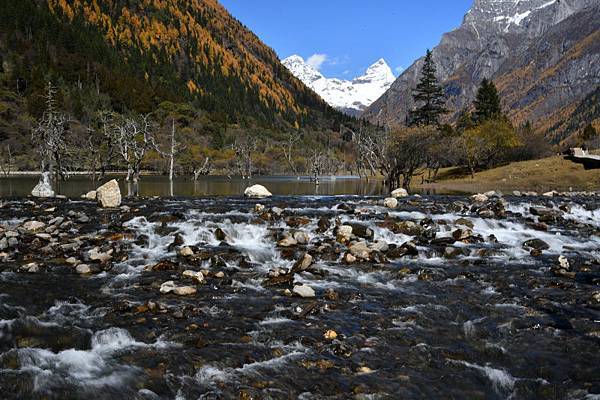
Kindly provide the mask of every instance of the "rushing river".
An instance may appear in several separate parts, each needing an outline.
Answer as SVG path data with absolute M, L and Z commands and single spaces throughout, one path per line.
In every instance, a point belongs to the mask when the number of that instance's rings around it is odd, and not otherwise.
M 600 200 L 596 198 L 506 198 L 476 204 L 466 197 L 429 196 L 404 198 L 394 210 L 383 207 L 381 197 L 292 196 L 260 201 L 266 208 L 255 210 L 255 201 L 233 197 L 186 199 L 127 199 L 120 210 L 102 210 L 90 201 L 6 199 L 0 208 L 0 386 L 2 399 L 424 399 L 600 399 Z M 300 297 L 289 292 L 300 284 L 314 289 L 315 297 Z M 191 288 L 189 293 L 160 293 L 169 280 L 177 287 Z M 182 271 L 201 272 L 200 284 Z

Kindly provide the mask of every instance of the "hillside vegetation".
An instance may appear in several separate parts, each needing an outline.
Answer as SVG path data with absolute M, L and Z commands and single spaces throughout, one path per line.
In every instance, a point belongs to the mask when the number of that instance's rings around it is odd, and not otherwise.
M 30 139 L 33 122 L 43 114 L 46 85 L 50 82 L 57 88 L 56 103 L 70 118 L 72 131 L 81 132 L 93 126 L 98 111 L 108 110 L 124 115 L 153 113 L 153 120 L 161 127 L 175 118 L 189 157 L 218 151 L 221 158 L 231 157 L 227 150 L 240 134 L 248 133 L 267 142 L 278 141 L 289 132 L 297 132 L 305 144 L 317 147 L 332 141 L 322 139 L 339 131 L 341 124 L 354 124 L 354 120 L 332 109 L 281 64 L 276 54 L 214 0 L 104 0 L 23 0 L 0 2 L 0 143 L 4 154 L 9 147 L 17 168 L 37 168 L 32 156 Z M 260 151 L 266 152 L 268 143 Z

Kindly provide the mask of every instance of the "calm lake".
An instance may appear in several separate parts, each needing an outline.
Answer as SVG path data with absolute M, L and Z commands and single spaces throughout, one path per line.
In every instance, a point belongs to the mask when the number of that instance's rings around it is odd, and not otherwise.
M 188 177 L 177 178 L 171 183 L 165 176 L 144 176 L 140 181 L 136 190 L 135 185 L 126 183 L 122 176 L 117 176 L 123 194 L 131 195 L 150 196 L 200 197 L 207 196 L 234 196 L 241 195 L 246 187 L 255 184 L 261 184 L 266 187 L 275 195 L 382 195 L 387 193 L 381 181 L 360 179 L 353 176 L 322 177 L 318 186 L 307 177 L 279 176 L 257 176 L 248 181 L 239 177 L 205 176 L 196 181 Z M 0 178 L 0 197 L 17 197 L 28 196 L 38 181 L 39 176 L 26 176 L 4 177 Z M 94 182 L 87 176 L 75 176 L 70 178 L 65 182 L 59 182 L 55 190 L 60 194 L 70 197 L 77 197 L 95 188 L 106 181 Z

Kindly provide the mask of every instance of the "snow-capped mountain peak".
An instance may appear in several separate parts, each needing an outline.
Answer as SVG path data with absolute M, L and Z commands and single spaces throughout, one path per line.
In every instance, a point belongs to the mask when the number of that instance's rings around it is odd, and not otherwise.
M 302 57 L 297 55 L 293 55 L 285 59 L 283 63 L 293 74 L 295 76 L 308 86 L 310 87 L 312 83 L 321 79 L 325 79 L 323 75 L 316 69 L 305 61 Z
M 347 112 L 356 115 L 374 102 L 388 89 L 395 80 L 394 74 L 384 59 L 380 59 L 366 69 L 365 74 L 350 81 L 336 78 L 326 78 L 317 70 L 306 62 L 303 58 L 297 55 L 293 55 L 281 61 L 290 71 L 294 75 L 323 98 L 328 103 L 333 107 Z

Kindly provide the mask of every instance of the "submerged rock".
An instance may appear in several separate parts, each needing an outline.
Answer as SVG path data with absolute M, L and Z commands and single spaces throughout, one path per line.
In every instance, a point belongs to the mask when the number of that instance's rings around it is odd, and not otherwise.
M 410 236 L 419 236 L 424 232 L 424 228 L 420 225 L 419 225 L 412 221 L 402 221 L 395 224 L 393 228 L 394 233 L 399 233 Z
M 114 179 L 99 187 L 96 191 L 97 195 L 97 199 L 101 206 L 105 208 L 116 208 L 120 206 L 121 202 L 121 194 L 119 186 L 117 181 Z
M 550 247 L 547 243 L 540 239 L 532 239 L 524 242 L 522 246 L 525 248 L 529 249 L 542 250 L 548 250 Z
M 271 197 L 272 195 L 264 186 L 256 184 L 245 189 L 244 194 L 245 197 L 252 198 L 258 198 L 258 199 L 262 198 Z
M 347 223 L 349 224 L 347 225 L 352 227 L 352 234 L 353 234 L 358 237 L 369 240 L 372 240 L 374 236 L 374 231 L 366 225 L 365 224 L 355 223 Z

